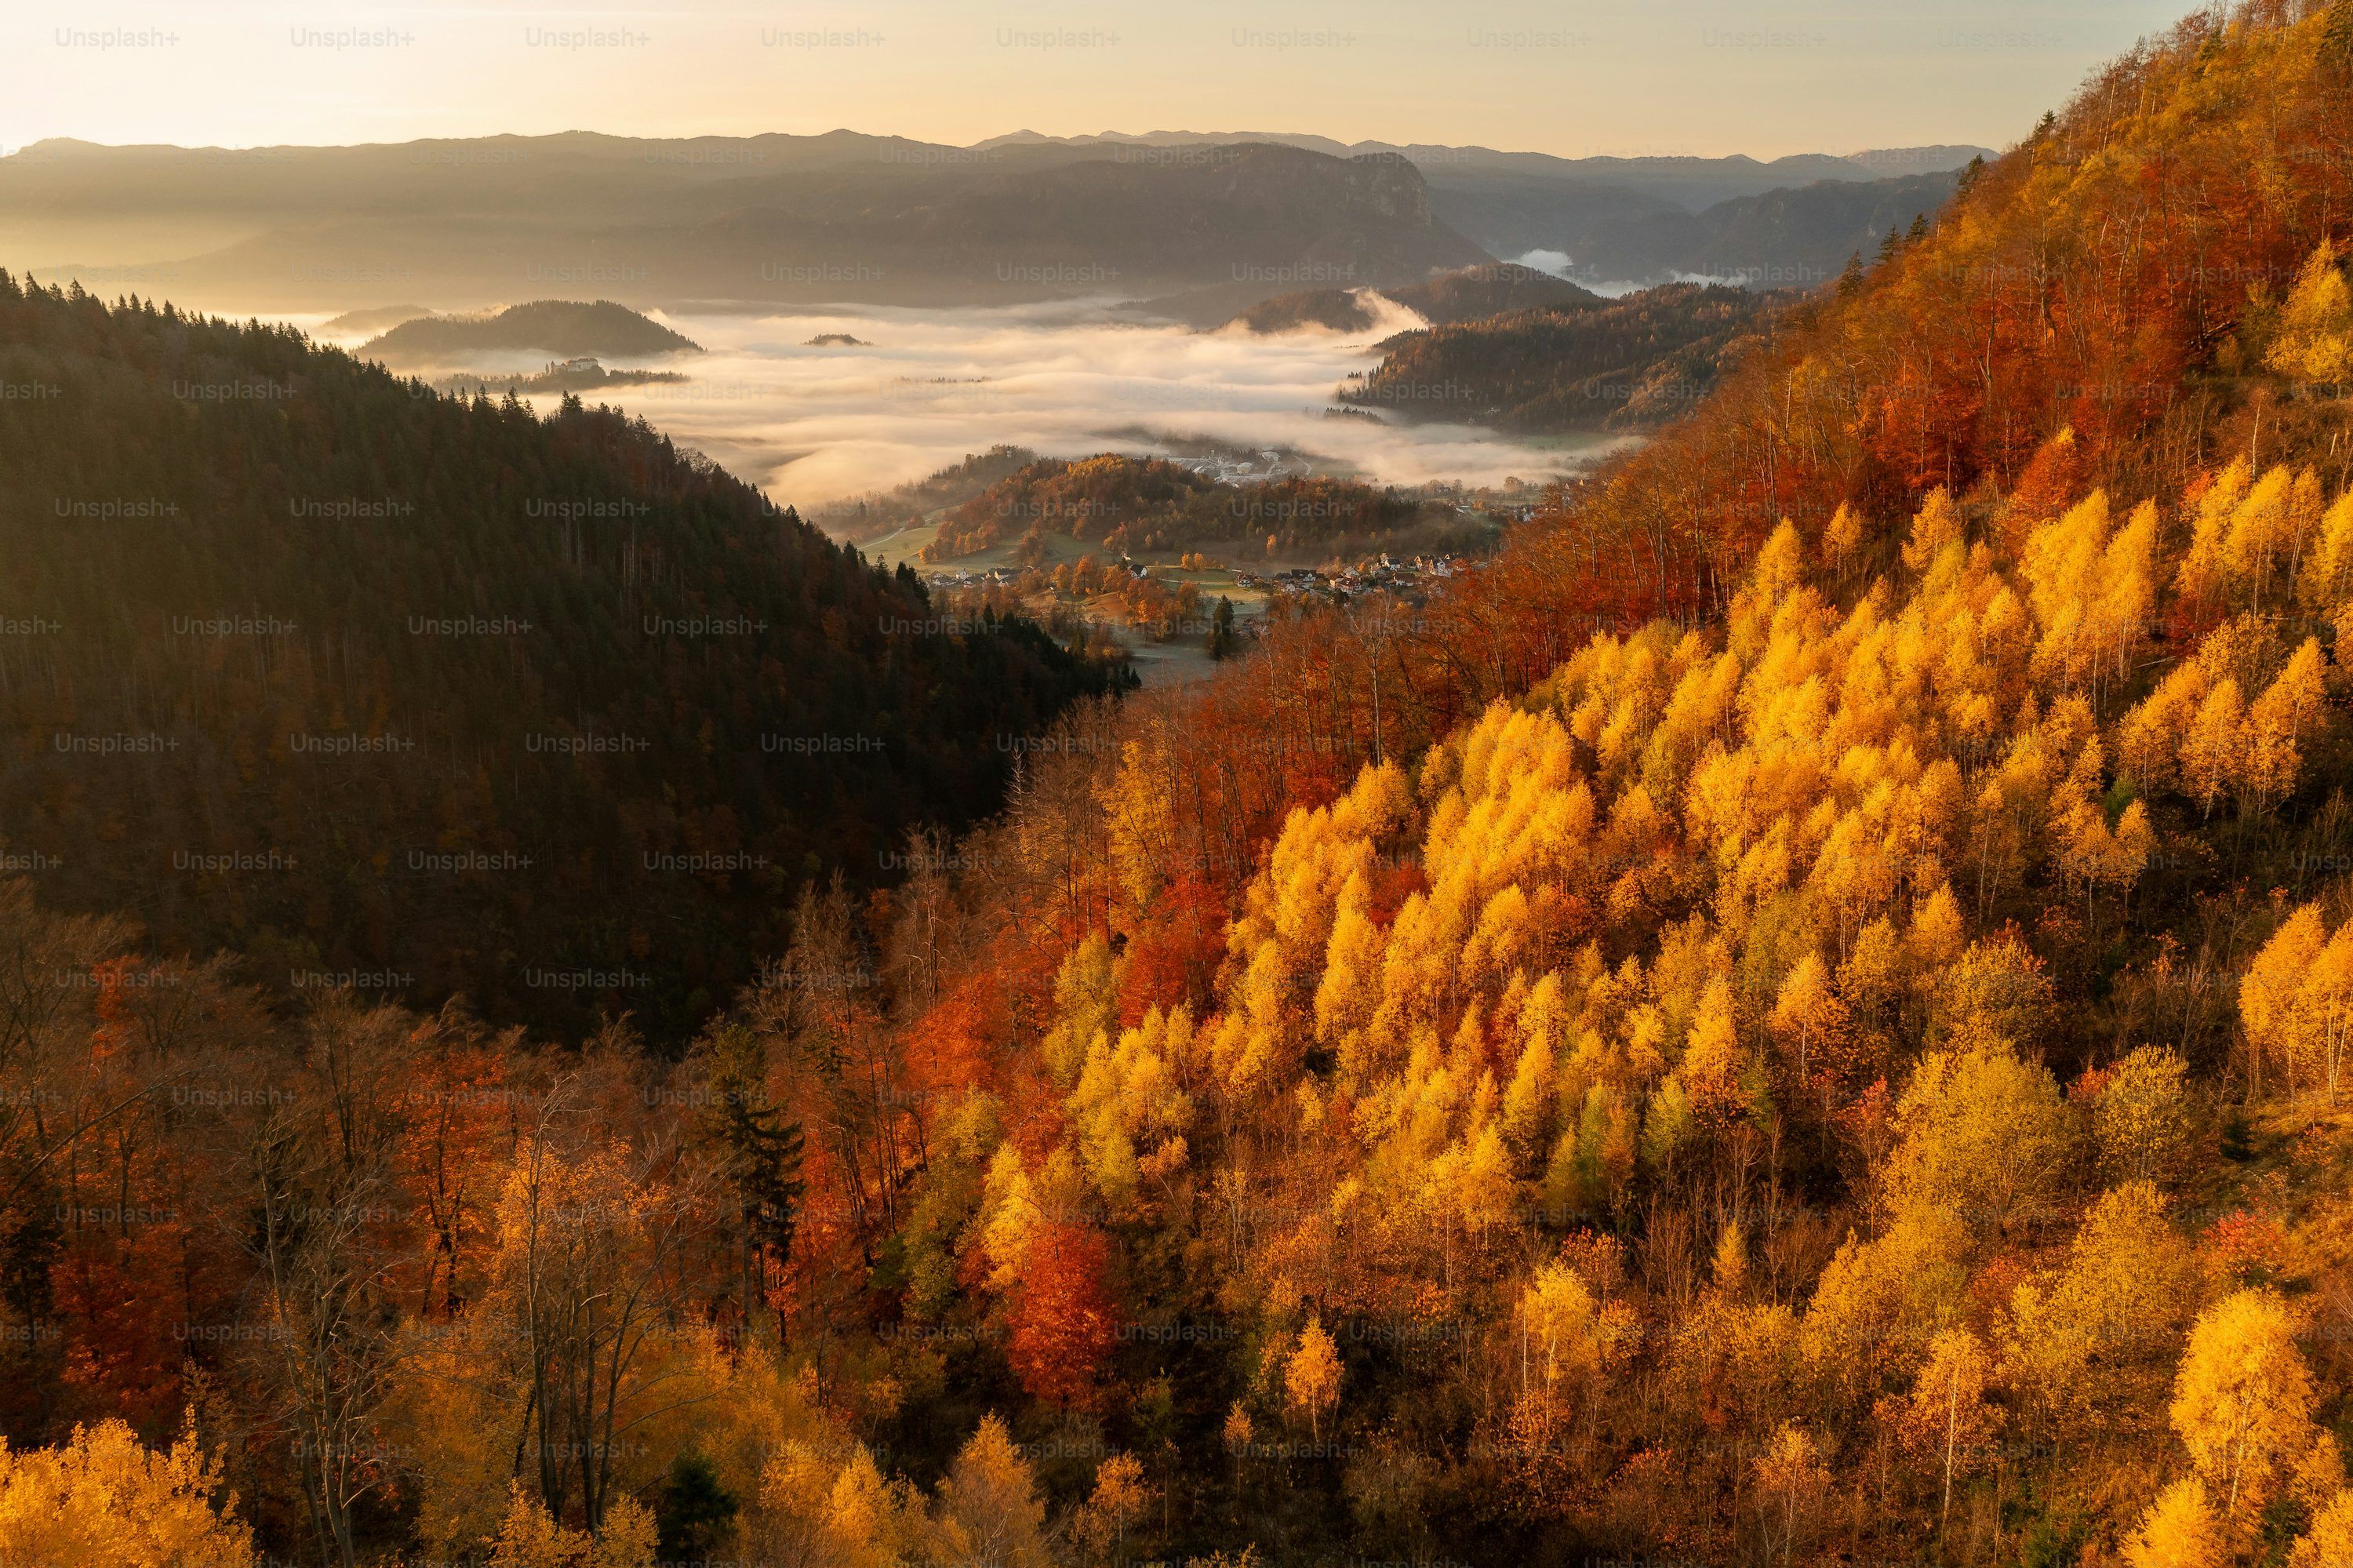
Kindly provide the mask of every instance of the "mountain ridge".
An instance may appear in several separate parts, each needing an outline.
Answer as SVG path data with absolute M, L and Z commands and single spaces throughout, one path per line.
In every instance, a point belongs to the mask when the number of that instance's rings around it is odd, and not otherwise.
M 309 147 L 203 149 L 47 140 L 0 161 L 0 197 L 17 216 L 10 264 L 35 273 L 228 304 L 348 310 L 427 294 L 445 307 L 508 300 L 554 282 L 648 306 L 691 300 L 943 304 L 1019 302 L 1084 294 L 1145 300 L 1196 296 L 1179 313 L 1219 318 L 1300 285 L 1380 286 L 1526 250 L 1602 248 L 1609 266 L 1639 265 L 1662 281 L 1690 259 L 1642 229 L 1808 180 L 1870 185 L 1879 171 L 1840 157 L 1596 159 L 1293 137 L 1255 141 L 1169 133 L 1162 143 L 1012 138 L 965 147 L 840 130 L 810 136 L 635 138 L 585 132 Z M 1746 259 L 1764 276 L 1790 265 L 1776 251 Z M 1008 234 L 1001 219 L 1018 208 L 1028 228 Z
M 265 296 L 273 309 L 378 306 L 385 294 L 468 304 L 562 285 L 638 306 L 693 299 L 981 305 L 1084 296 L 1138 296 L 1220 284 L 1277 291 L 1300 276 L 1396 283 L 1491 258 L 1430 214 L 1423 179 L 1412 165 L 1252 143 L 1168 159 L 1126 159 L 1114 149 L 961 150 L 846 132 L 819 137 L 659 141 L 581 134 L 211 155 L 185 150 L 97 150 L 0 161 L 0 196 L 21 217 L 13 263 L 50 277 L 65 257 L 86 283 L 213 299 Z

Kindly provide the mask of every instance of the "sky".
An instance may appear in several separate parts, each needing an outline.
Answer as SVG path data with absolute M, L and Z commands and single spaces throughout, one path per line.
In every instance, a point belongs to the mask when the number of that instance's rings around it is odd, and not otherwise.
M 0 0 L 0 150 L 54 136 L 216 146 L 356 143 L 582 129 L 654 136 L 855 130 L 961 144 L 1023 128 L 1056 134 L 1176 129 L 1308 132 L 1341 139 L 1467 144 L 1575 155 L 1787 154 L 1949 143 L 2008 145 L 2100 63 L 2179 18 L 2186 0 L 1996 0 L 1949 5 L 1917 0 L 1471 0 L 1467 5 L 1378 0 L 997 5 L 969 0 L 826 0 L 770 5 L 698 0 L 657 6 L 577 6 L 556 0 L 264 3 L 245 0 Z

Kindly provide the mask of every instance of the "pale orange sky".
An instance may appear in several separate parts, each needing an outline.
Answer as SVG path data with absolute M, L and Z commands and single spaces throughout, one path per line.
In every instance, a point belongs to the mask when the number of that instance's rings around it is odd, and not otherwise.
M 699 0 L 667 5 L 578 8 L 554 3 L 254 4 L 240 0 L 106 0 L 78 5 L 17 0 L 0 7 L 0 148 L 51 136 L 193 144 L 323 143 L 583 129 L 649 135 L 856 130 L 962 143 L 1023 127 L 1055 133 L 1163 129 L 1280 131 L 1564 153 L 1784 153 L 1956 142 L 2006 145 L 2100 63 L 2179 16 L 2183 0 L 2068 0 L 2068 4 L 1672 0 L 1509 0 L 1458 5 L 1382 0 L 1261 5 L 1221 0 L 1134 5 L 1001 6 L 951 0 L 765 6 Z

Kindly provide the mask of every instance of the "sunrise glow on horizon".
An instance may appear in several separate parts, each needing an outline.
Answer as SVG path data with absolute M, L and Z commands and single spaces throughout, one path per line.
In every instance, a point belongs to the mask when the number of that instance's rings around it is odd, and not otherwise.
M 1588 155 L 1787 154 L 1935 143 L 2008 144 L 2126 41 L 2165 31 L 2177 16 L 2168 0 L 2095 0 L 2058 10 L 2012 1 L 1958 15 L 1789 0 L 1738 6 L 1692 0 L 1648 5 L 1495 4 L 1449 10 L 1387 0 L 1357 5 L 996 7 L 962 0 L 902 0 L 775 8 L 697 1 L 658 7 L 441 4 L 321 6 L 136 0 L 84 13 L 16 7 L 0 26 L 0 149 L 53 137 L 189 145 L 326 144 L 582 130 L 652 137 L 854 130 L 962 145 L 1027 128 L 1050 135 L 1254 131 Z

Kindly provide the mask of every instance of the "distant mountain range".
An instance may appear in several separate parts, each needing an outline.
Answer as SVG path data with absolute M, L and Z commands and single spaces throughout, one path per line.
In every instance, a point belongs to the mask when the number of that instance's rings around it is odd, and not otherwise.
M 1887 232 L 1941 207 L 1956 189 L 1957 170 L 1866 181 L 1834 179 L 1728 197 L 1696 211 L 1629 186 L 1591 186 L 1514 174 L 1471 179 L 1432 194 L 1432 208 L 1496 253 L 1524 258 L 1548 251 L 1567 275 L 1603 290 L 1678 279 L 1716 281 L 1754 288 L 1812 287 L 1827 281 L 1858 250 L 1868 258 Z
M 1260 132 L 1158 132 L 1055 138 L 1024 130 L 976 144 L 980 149 L 1052 146 L 1080 148 L 1124 145 L 1157 148 L 1252 143 L 1289 146 L 1335 156 L 1403 159 L 1419 167 L 1434 191 L 1460 185 L 1463 171 L 1513 174 L 1557 182 L 1619 187 L 1672 200 L 1693 212 L 1727 199 L 1827 180 L 1865 182 L 1959 169 L 1974 157 L 1995 158 L 1996 150 L 1968 143 L 1867 150 L 1846 154 L 1806 154 L 1763 161 L 1739 154 L 1719 157 L 1689 155 L 1565 157 L 1539 153 L 1508 153 L 1482 147 L 1365 141 L 1348 144 L 1320 136 Z
M 233 308 L 347 309 L 422 298 L 441 308 L 561 293 L 674 307 L 693 302 L 987 304 L 1079 296 L 1143 298 L 1216 287 L 1261 297 L 1313 282 L 1402 283 L 1489 258 L 1431 215 L 1415 166 L 1261 144 L 1190 149 L 1176 156 L 1123 147 L 965 149 L 838 132 L 820 136 L 650 142 L 582 133 L 375 146 L 214 152 L 47 142 L 0 161 L 0 208 L 12 214 L 12 260 L 46 277 L 79 276 L 93 290 L 156 292 Z
M 1887 230 L 1941 206 L 1952 194 L 1956 174 L 1974 158 L 1994 159 L 1994 149 L 1965 144 L 1873 149 L 1841 155 L 1809 154 L 1762 161 L 1745 156 L 1565 157 L 1472 147 L 1356 142 L 1271 132 L 1171 132 L 1054 138 L 1021 131 L 982 147 L 1136 147 L 1173 154 L 1187 148 L 1251 143 L 1287 145 L 1332 156 L 1409 162 L 1422 174 L 1432 216 L 1501 259 L 1557 252 L 1564 270 L 1582 282 L 1626 285 L 1690 278 L 1722 280 L 1753 287 L 1806 286 L 1826 280 L 1854 250 L 1873 249 Z
M 1769 283 L 1798 281 L 1944 199 L 1954 168 L 1979 150 L 1957 146 L 1781 158 L 1565 158 L 1482 149 L 1337 143 L 1309 136 L 1181 134 L 1055 140 L 1022 133 L 965 148 L 840 131 L 821 135 L 646 140 L 582 132 L 340 147 L 202 149 L 44 141 L 0 160 L 0 209 L 11 215 L 5 262 L 105 292 L 168 293 L 217 309 L 363 311 L 415 299 L 446 311 L 542 295 L 597 295 L 633 305 L 874 303 L 941 306 L 1094 297 L 1141 302 L 1155 312 L 1211 325 L 1265 299 L 1309 288 L 1405 287 L 1440 271 L 1548 250 L 1578 280 L 1634 282 L 1695 273 Z

